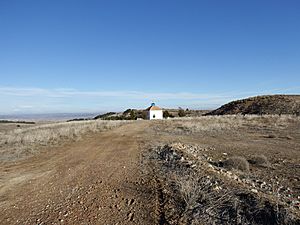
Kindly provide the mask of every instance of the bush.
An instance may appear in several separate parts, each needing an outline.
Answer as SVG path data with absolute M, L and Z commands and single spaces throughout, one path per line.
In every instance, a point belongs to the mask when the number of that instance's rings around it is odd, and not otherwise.
M 262 155 L 257 155 L 253 156 L 250 160 L 247 161 L 250 163 L 254 165 L 267 167 L 270 166 L 270 162 L 268 160 L 266 156 Z
M 130 120 L 136 120 L 137 118 L 136 112 L 132 110 L 130 112 Z
M 249 164 L 247 160 L 243 157 L 237 156 L 235 156 L 228 159 L 223 162 L 223 166 L 228 169 L 236 169 L 241 171 L 248 172 L 249 170 Z
M 170 112 L 166 110 L 164 111 L 163 112 L 163 117 L 166 118 L 173 118 L 174 116 L 173 115 L 169 113 Z
M 183 117 L 186 116 L 186 112 L 181 108 L 179 108 L 178 115 L 179 117 Z

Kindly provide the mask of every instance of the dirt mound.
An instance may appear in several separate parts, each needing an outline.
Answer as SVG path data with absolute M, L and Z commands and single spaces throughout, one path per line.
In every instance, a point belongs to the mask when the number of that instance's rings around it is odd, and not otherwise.
M 150 151 L 148 157 L 151 165 L 154 166 L 154 172 L 158 186 L 157 191 L 159 224 L 238 224 L 242 225 L 251 224 L 268 224 L 272 225 L 281 224 L 300 224 L 299 220 L 292 212 L 290 207 L 286 207 L 278 198 L 276 202 L 270 196 L 264 195 L 258 190 L 253 188 L 253 186 L 238 182 L 238 176 L 228 171 L 221 173 L 202 156 L 206 149 L 197 146 L 187 145 L 180 143 L 174 143 L 170 145 L 160 146 Z
M 230 102 L 224 105 L 219 108 L 208 113 L 205 115 L 221 115 L 242 114 L 260 114 L 258 115 L 267 114 L 278 114 L 276 115 L 285 114 L 300 115 L 300 95 L 267 95 L 265 96 L 259 96 Z

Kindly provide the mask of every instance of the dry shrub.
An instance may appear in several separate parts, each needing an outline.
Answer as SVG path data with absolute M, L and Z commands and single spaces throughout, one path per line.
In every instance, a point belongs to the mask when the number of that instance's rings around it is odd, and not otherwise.
M 249 160 L 248 161 L 248 162 L 254 165 L 258 166 L 269 167 L 270 165 L 270 163 L 265 155 L 255 155 Z
M 223 166 L 228 169 L 234 169 L 239 170 L 244 172 L 248 172 L 249 170 L 249 164 L 247 160 L 243 157 L 239 156 L 233 156 L 223 162 Z
M 179 186 L 180 192 L 185 203 L 185 206 L 186 210 L 191 210 L 199 206 L 199 203 L 204 201 L 206 197 L 206 193 L 201 188 L 200 189 L 201 185 L 200 179 L 196 179 L 195 176 L 191 176 L 186 177 L 182 176 L 177 176 L 176 182 L 180 185 Z
M 232 224 L 247 225 L 251 224 L 255 225 L 264 224 L 299 224 L 300 220 L 294 217 L 285 207 L 278 203 L 277 205 L 250 192 L 242 187 L 232 186 L 222 180 L 214 174 L 208 172 L 206 166 L 199 164 L 195 167 L 187 167 L 180 156 L 185 156 L 181 149 L 168 145 L 158 147 L 156 150 L 151 149 L 146 157 L 144 162 L 149 162 L 142 168 L 148 168 L 151 179 L 155 179 L 157 183 L 157 188 L 159 208 L 159 219 L 158 224 L 188 224 L 192 225 L 201 224 Z M 245 158 L 239 157 L 233 157 L 227 160 L 228 164 L 237 168 L 245 167 L 249 169 L 249 165 Z

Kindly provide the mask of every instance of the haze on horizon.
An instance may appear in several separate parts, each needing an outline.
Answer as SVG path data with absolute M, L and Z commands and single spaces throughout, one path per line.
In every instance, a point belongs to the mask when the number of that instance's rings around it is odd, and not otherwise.
M 300 2 L 296 0 L 280 1 L 232 1 L 181 1 L 177 0 L 159 1 L 118 0 L 114 1 L 73 1 L 69 0 L 59 1 L 55 0 L 51 1 L 13 1 L 5 0 L 0 2 L 0 114 L 23 113 L 87 112 L 108 111 L 117 111 L 129 108 L 146 108 L 150 102 L 155 102 L 159 105 L 172 108 L 183 107 L 198 109 L 212 109 L 232 100 L 261 94 L 300 94 Z

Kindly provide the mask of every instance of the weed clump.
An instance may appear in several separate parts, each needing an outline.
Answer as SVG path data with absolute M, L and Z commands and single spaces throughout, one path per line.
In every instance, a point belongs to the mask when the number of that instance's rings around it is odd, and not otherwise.
M 234 169 L 239 170 L 245 172 L 249 172 L 249 164 L 247 160 L 243 157 L 239 156 L 233 156 L 223 162 L 223 167 L 227 168 L 228 169 Z
M 268 167 L 270 166 L 270 163 L 265 155 L 257 155 L 253 156 L 250 160 L 248 160 L 249 163 L 257 166 Z

